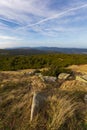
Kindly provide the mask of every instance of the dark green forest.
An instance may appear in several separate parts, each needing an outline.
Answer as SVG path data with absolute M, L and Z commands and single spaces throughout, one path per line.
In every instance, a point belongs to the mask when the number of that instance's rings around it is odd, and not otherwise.
M 39 55 L 35 55 L 23 56 L 24 55 L 18 56 L 9 56 L 11 55 L 6 56 L 2 55 L 4 56 L 0 56 L 0 70 L 7 71 L 11 70 L 9 71 L 11 71 L 23 69 L 38 69 L 46 67 L 50 67 L 51 69 L 51 74 L 49 74 L 49 72 L 48 71 L 48 75 L 58 75 L 58 74 L 66 69 L 64 68 L 70 66 L 68 65 L 72 65 L 75 64 L 73 65 L 87 64 L 87 55 L 77 54 L 37 54 Z M 53 69 L 53 73 L 52 71 Z

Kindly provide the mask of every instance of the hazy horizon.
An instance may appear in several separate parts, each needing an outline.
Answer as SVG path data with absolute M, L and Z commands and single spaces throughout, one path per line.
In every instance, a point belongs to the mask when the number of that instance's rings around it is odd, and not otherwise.
M 87 1 L 85 0 L 71 0 L 73 1 L 67 0 L 43 0 L 45 1 L 37 0 L 3 0 L 1 1 L 0 2 L 0 48 L 6 48 L 25 47 L 37 47 L 42 46 L 46 47 L 46 46 L 50 47 L 69 48 L 87 48 L 87 35 L 86 37 L 87 31 Z
M 12 47 L 0 48 L 1 49 L 20 49 L 31 48 L 31 49 L 35 48 L 39 49 L 40 48 L 53 48 L 66 49 L 87 49 L 87 48 L 74 47 L 63 47 L 51 46 L 20 46 L 18 47 Z

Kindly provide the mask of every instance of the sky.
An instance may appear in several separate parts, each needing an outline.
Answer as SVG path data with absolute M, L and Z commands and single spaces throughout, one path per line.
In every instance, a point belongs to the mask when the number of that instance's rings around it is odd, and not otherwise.
M 83 48 L 87 48 L 87 0 L 0 0 L 0 48 L 25 47 L 36 47 L 40 46 L 57 47 L 66 47 Z

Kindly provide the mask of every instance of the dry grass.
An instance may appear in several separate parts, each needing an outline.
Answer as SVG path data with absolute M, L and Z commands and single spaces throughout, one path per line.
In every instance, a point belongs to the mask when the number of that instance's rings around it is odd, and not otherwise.
M 51 120 L 48 125 L 48 130 L 58 130 L 60 129 L 65 130 L 63 129 L 72 130 L 76 130 L 76 128 L 79 128 L 80 130 L 82 129 L 81 127 L 81 123 L 83 122 L 79 122 L 83 120 L 80 119 L 79 121 L 76 116 L 76 111 L 78 111 L 80 104 L 77 103 L 74 98 L 71 97 L 71 99 L 69 96 L 65 95 L 62 96 L 62 95 L 58 97 L 57 96 L 53 96 L 50 100 L 51 104 L 50 102 L 50 112 Z M 75 120 L 73 122 L 73 120 L 75 116 Z M 79 115 L 78 112 L 77 114 Z M 70 125 L 73 124 L 72 126 Z
M 30 114 L 31 104 L 33 91 L 37 90 L 41 91 L 45 86 L 43 82 L 42 82 L 40 78 L 34 76 L 30 77 L 31 76 L 25 76 L 19 72 L 19 73 L 17 72 L 16 74 L 12 73 L 1 72 L 0 75 L 1 79 L 0 86 L 0 130 L 6 129 L 10 130 L 15 129 L 20 129 L 24 128 L 24 130 L 28 123 L 29 125 Z
M 60 88 L 61 90 L 70 91 L 80 91 L 87 92 L 87 83 L 82 82 L 80 81 L 72 80 L 70 81 L 66 81 L 62 84 Z
M 37 117 L 31 122 L 30 123 L 28 127 L 29 128 L 31 129 L 29 130 L 84 130 L 83 127 L 84 127 L 83 124 L 84 113 L 83 113 L 82 109 L 81 109 L 83 104 L 81 102 L 77 102 L 74 97 L 70 96 L 72 97 L 65 95 L 67 94 L 57 93 L 56 95 L 52 95 L 51 97 L 49 96 L 47 100 L 46 105 L 41 111 Z M 28 130 L 27 128 L 26 130 Z
M 86 73 L 87 75 L 87 64 L 83 65 L 73 65 L 69 67 L 68 68 L 73 70 L 77 72 Z
M 87 85 L 84 83 L 76 81 L 66 81 L 62 84 L 60 88 L 59 87 L 58 83 L 54 84 L 48 84 L 43 82 L 39 77 L 35 76 L 26 76 L 25 77 L 23 73 L 17 72 L 16 74 L 12 73 L 1 72 L 0 75 L 0 130 L 86 130 L 83 124 L 87 122 L 87 117 L 86 106 L 83 100 L 80 100 L 80 96 L 82 99 L 84 95 L 87 91 Z M 44 106 L 36 118 L 31 122 L 30 121 L 30 115 L 32 100 L 33 92 L 35 91 L 39 91 L 43 93 L 47 96 L 47 100 Z

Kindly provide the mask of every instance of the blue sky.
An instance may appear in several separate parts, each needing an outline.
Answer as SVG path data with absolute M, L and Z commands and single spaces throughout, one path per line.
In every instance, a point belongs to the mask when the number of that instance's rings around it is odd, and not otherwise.
M 0 48 L 15 47 L 35 47 L 40 46 L 67 47 L 86 48 L 87 48 L 87 0 L 0 0 Z

